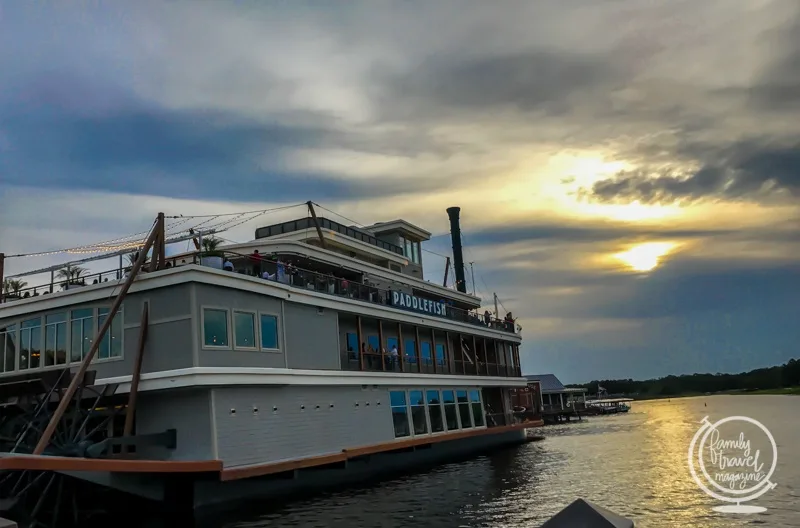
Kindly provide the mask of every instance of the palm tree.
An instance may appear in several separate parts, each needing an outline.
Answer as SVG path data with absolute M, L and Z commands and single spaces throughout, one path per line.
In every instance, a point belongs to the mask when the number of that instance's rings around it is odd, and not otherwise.
M 2 288 L 5 295 L 11 295 L 18 296 L 20 291 L 27 286 L 27 282 L 19 279 L 8 278 L 3 281 Z
M 82 276 L 88 269 L 70 264 L 66 264 L 63 268 L 58 271 L 57 276 L 65 280 L 62 285 L 76 284 L 75 285 L 83 284 Z
M 217 250 L 218 246 L 222 243 L 222 240 L 212 235 L 202 239 L 202 243 L 203 253 L 204 256 L 223 256 L 223 252 Z

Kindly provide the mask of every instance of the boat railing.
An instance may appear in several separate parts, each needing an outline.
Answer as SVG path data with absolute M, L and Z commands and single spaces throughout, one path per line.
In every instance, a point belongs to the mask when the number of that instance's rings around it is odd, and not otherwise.
M 369 284 L 358 283 L 330 273 L 323 273 L 291 265 L 259 255 L 258 257 L 230 251 L 220 251 L 226 259 L 244 261 L 245 265 L 231 272 L 253 276 L 259 276 L 264 280 L 280 282 L 294 287 L 381 305 L 391 306 L 390 300 L 393 290 L 379 288 Z M 484 316 L 480 316 L 475 312 L 448 305 L 444 318 L 517 334 L 517 324 L 513 321 L 490 317 L 488 321 Z M 268 273 L 268 278 L 264 278 L 265 266 L 277 268 L 275 273 Z M 281 277 L 277 270 L 279 266 L 283 266 L 284 272 Z M 193 262 L 198 258 L 194 255 Z
M 282 283 L 294 287 L 381 305 L 390 306 L 392 290 L 383 289 L 367 284 L 354 282 L 330 273 L 322 273 L 289 265 L 259 255 L 256 260 L 253 256 L 231 251 L 219 250 L 214 252 L 222 256 L 223 260 L 236 260 L 246 263 L 230 273 L 243 274 Z M 15 285 L 11 278 L 4 281 L 2 302 L 5 303 L 53 293 L 57 287 L 63 291 L 100 283 L 117 281 L 127 277 L 129 268 L 120 266 L 113 269 L 86 275 L 73 273 L 75 269 L 65 266 L 61 271 L 52 271 L 49 284 L 32 286 L 19 282 Z M 474 312 L 448 305 L 444 318 L 456 321 L 516 334 L 520 328 L 514 321 L 481 316 Z M 167 257 L 167 268 L 189 264 L 201 264 L 204 259 L 200 251 L 175 257 Z M 266 266 L 273 267 L 283 266 L 285 272 L 282 277 L 276 273 L 265 279 L 262 273 Z

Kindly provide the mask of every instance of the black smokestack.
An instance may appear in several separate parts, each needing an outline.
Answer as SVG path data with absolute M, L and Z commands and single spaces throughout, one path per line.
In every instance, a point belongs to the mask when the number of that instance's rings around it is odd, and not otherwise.
M 466 294 L 465 271 L 463 257 L 461 235 L 459 215 L 460 215 L 460 207 L 449 207 L 447 211 L 450 221 L 450 225 L 455 273 L 457 290 Z

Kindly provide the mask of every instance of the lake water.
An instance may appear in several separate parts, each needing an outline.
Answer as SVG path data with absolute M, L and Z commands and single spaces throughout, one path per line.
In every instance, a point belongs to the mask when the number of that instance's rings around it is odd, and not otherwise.
M 466 462 L 446 465 L 421 474 L 404 477 L 359 489 L 350 489 L 291 503 L 278 508 L 268 504 L 227 516 L 224 520 L 205 520 L 203 528 L 332 527 L 350 528 L 365 527 L 453 528 L 472 527 L 537 527 L 579 496 L 634 520 L 637 528 L 696 527 L 711 528 L 761 525 L 771 527 L 800 527 L 800 396 L 714 396 L 633 403 L 630 414 L 591 418 L 583 422 L 540 428 L 547 439 Z M 768 511 L 748 516 L 713 512 L 710 507 L 722 504 L 702 493 L 689 475 L 687 451 L 700 422 L 706 415 L 713 421 L 734 415 L 745 415 L 760 421 L 771 431 L 778 447 L 778 467 L 770 480 L 778 486 L 754 502 Z

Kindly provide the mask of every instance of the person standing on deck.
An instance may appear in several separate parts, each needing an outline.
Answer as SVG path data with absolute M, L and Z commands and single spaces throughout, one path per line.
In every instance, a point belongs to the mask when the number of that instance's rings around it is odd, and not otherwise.
M 397 345 L 393 345 L 390 351 L 390 360 L 391 370 L 395 370 L 398 363 L 398 350 Z

